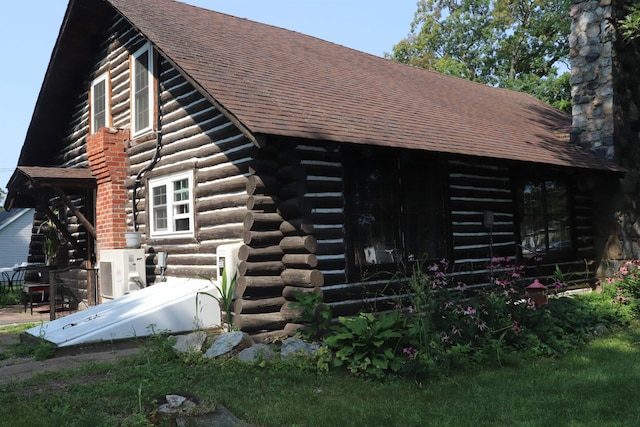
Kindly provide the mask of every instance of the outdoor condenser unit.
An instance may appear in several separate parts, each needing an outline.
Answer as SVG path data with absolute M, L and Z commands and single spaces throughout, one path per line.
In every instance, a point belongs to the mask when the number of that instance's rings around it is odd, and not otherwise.
M 238 252 L 243 243 L 238 243 L 224 244 L 217 247 L 216 251 L 217 271 L 217 280 L 222 280 L 222 274 L 225 274 L 228 284 L 231 284 L 231 281 L 237 272 L 239 261 Z
M 119 249 L 115 250 L 104 250 L 100 251 L 100 258 L 99 269 L 101 293 L 103 299 L 114 299 L 138 290 L 146 286 L 146 273 L 144 249 Z

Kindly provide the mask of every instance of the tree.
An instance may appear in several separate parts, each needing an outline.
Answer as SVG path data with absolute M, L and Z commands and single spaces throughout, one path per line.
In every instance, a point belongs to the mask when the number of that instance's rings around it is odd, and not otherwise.
M 420 0 L 409 35 L 398 43 L 387 57 L 394 60 L 482 83 L 527 92 L 566 111 L 570 111 L 570 78 L 567 69 L 569 49 L 568 40 L 570 29 L 569 0 Z
M 620 21 L 619 27 L 622 35 L 628 41 L 634 40 L 640 37 L 640 6 L 635 5 L 628 8 L 628 13 L 625 18 Z

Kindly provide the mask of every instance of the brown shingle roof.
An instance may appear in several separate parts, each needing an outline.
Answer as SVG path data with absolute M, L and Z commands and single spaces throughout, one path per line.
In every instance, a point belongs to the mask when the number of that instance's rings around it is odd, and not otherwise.
M 614 167 L 566 142 L 572 121 L 569 116 L 528 95 L 478 84 L 397 63 L 295 32 L 199 8 L 170 0 L 107 0 L 118 10 L 168 58 L 254 134 L 270 134 L 355 143 L 363 143 L 566 166 L 605 169 Z

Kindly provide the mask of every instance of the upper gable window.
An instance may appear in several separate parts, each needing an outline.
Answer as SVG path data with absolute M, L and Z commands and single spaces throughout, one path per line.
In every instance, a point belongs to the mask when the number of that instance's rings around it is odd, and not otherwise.
M 100 128 L 109 126 L 110 119 L 109 115 L 108 102 L 109 90 L 110 92 L 108 73 L 104 73 L 93 81 L 91 87 L 91 133 L 97 132 Z
M 147 44 L 132 55 L 131 88 L 132 132 L 134 136 L 139 135 L 148 131 L 152 130 L 153 123 L 154 105 L 153 78 L 154 74 L 153 65 L 153 51 L 150 44 Z

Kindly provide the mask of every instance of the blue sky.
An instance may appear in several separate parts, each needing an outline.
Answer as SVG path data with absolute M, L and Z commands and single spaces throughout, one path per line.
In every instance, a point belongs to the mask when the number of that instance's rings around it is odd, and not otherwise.
M 46 70 L 67 6 L 67 0 L 23 0 L 6 2 L 3 6 L 3 21 L 0 27 L 0 51 L 2 63 L 0 67 L 0 92 L 3 96 L 0 102 L 0 187 L 5 188 L 17 164 L 20 152 Z M 244 18 L 293 30 L 379 56 L 391 51 L 393 46 L 408 34 L 418 0 L 189 0 L 185 0 L 186 3 Z

